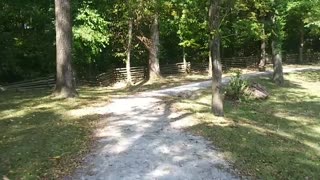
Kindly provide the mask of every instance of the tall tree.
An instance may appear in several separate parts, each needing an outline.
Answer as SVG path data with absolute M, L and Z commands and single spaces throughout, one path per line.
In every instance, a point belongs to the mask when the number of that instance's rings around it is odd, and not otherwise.
M 265 28 L 263 24 L 262 36 L 264 37 L 261 40 L 261 44 L 260 49 L 261 47 L 261 52 L 259 66 L 259 71 L 265 71 L 265 68 L 267 61 L 266 48 L 267 40 L 265 32 Z
M 148 77 L 150 81 L 154 81 L 160 78 L 161 78 L 159 60 L 160 51 L 159 53 L 160 39 L 159 40 L 160 34 L 159 23 L 160 7 L 161 5 L 159 0 L 152 0 L 148 1 L 140 1 L 139 4 L 138 12 L 136 13 L 141 14 L 136 18 L 140 20 L 139 24 L 143 25 L 143 24 L 147 23 L 147 28 L 140 26 L 139 29 L 140 34 L 136 37 L 142 42 L 149 53 L 149 57 L 148 66 L 149 73 Z
M 155 12 L 153 22 L 151 28 L 151 44 L 149 48 L 149 79 L 152 81 L 160 78 L 161 77 L 160 73 L 159 58 L 159 47 L 160 43 L 159 38 L 160 34 L 159 29 L 159 16 L 158 12 Z
M 72 54 L 71 55 L 72 49 L 72 31 L 71 8 L 71 0 L 55 0 L 55 6 L 56 28 L 56 86 L 54 92 L 54 94 L 57 96 L 66 98 L 78 96 L 77 95 L 73 78 L 73 73 L 71 64 Z
M 219 33 L 221 20 L 220 17 L 220 10 L 221 0 L 210 0 L 209 18 L 210 28 L 212 36 L 211 44 L 210 47 L 213 67 L 212 68 L 212 113 L 217 116 L 224 116 L 223 104 L 223 100 L 220 91 L 222 87 L 222 69 L 220 53 L 220 31 Z
M 126 54 L 127 58 L 126 56 L 126 64 L 127 80 L 127 86 L 132 86 L 132 82 L 131 69 L 131 58 L 132 42 L 132 38 L 133 34 L 132 36 L 133 26 L 133 22 L 132 18 L 129 18 L 128 23 L 128 42 Z
M 282 39 L 283 37 L 282 32 L 282 28 L 281 17 L 279 13 L 280 2 L 278 0 L 274 0 L 276 1 L 273 1 L 273 9 L 271 13 L 272 31 L 272 40 L 271 44 L 273 60 L 273 68 L 274 70 L 273 74 L 273 78 L 274 82 L 278 85 L 283 85 L 284 81 L 283 73 L 282 60 Z
M 132 86 L 131 66 L 131 53 L 132 47 L 133 29 L 133 20 L 131 0 L 129 0 L 127 1 L 128 9 L 128 38 L 126 56 L 126 63 L 127 81 L 127 86 Z

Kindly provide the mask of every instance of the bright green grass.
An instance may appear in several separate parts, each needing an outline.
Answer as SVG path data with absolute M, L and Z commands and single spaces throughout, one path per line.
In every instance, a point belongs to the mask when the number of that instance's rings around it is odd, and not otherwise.
M 179 109 L 186 110 L 193 113 L 199 123 L 189 129 L 193 132 L 206 137 L 225 154 L 226 158 L 232 162 L 232 164 L 244 174 L 261 179 L 318 179 L 320 176 L 320 71 L 291 74 L 285 76 L 286 80 L 284 87 L 277 87 L 267 78 L 261 78 L 256 80 L 267 87 L 271 93 L 271 97 L 266 101 L 230 102 L 225 102 L 225 118 L 216 118 L 210 114 L 210 103 L 211 97 L 209 91 L 204 92 L 202 97 L 195 101 L 187 100 L 182 100 L 175 106 Z
M 83 108 L 91 106 L 97 103 L 106 104 L 108 101 L 107 93 L 102 90 L 94 90 L 90 88 L 80 89 L 80 97 L 77 99 L 65 100 L 50 98 L 50 92 L 42 91 L 33 91 L 21 93 L 14 92 L 0 92 L 0 179 L 7 177 L 10 179 L 39 179 L 45 178 L 56 179 L 71 172 L 79 163 L 83 154 L 87 152 L 90 144 L 92 128 L 96 119 L 100 119 L 98 115 L 91 113 L 87 113 Z

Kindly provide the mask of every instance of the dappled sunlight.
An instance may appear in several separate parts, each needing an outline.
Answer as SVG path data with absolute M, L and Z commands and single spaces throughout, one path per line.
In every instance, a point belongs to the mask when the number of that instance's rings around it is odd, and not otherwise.
M 315 127 L 311 127 L 311 128 L 313 132 L 313 133 L 318 134 L 319 134 L 320 137 L 320 126 L 313 126 Z
M 108 150 L 109 153 L 113 154 L 117 154 L 127 151 L 135 142 L 137 140 L 143 135 L 139 134 L 136 134 L 138 135 L 135 135 L 129 138 L 125 137 L 121 138 L 117 137 L 119 138 L 112 137 L 112 139 L 113 138 L 117 139 L 117 143 Z M 110 138 L 111 138 L 111 137 L 109 136 L 106 137 Z M 107 146 L 108 148 L 108 145 Z
M 279 129 L 271 130 L 264 127 L 260 127 L 255 125 L 242 123 L 236 124 L 240 126 L 241 126 L 255 130 L 256 133 L 263 135 L 273 134 L 281 136 L 281 137 L 289 139 L 294 141 L 297 140 L 305 145 L 310 147 L 311 148 L 315 151 L 320 153 L 320 146 L 316 143 L 306 140 L 298 140 L 302 138 L 296 136 L 294 133 L 286 132 L 283 130 Z
M 32 174 L 23 176 L 24 178 L 35 179 L 37 176 L 46 174 L 51 177 L 56 177 L 61 175 L 61 173 L 67 173 L 78 165 L 80 157 L 88 150 L 91 139 L 90 135 L 95 121 L 100 118 L 96 113 L 69 114 L 74 110 L 83 108 L 89 105 L 96 106 L 108 103 L 108 94 L 91 89 L 86 89 L 86 93 L 80 90 L 80 94 L 87 94 L 75 99 L 58 99 L 51 96 L 49 91 L 15 92 L 2 92 L 0 95 L 0 152 L 0 159 L 4 162 L 0 164 L 1 173 L 2 171 L 10 172 L 7 177 L 15 177 L 15 175 L 22 175 L 27 171 Z
M 107 108 L 107 104 L 105 102 L 101 102 L 103 103 L 96 104 L 89 106 L 77 109 L 74 109 L 66 112 L 68 115 L 75 118 L 89 115 L 93 115 L 97 114 L 101 115 L 106 114 L 102 110 Z
M 174 169 L 174 167 L 172 167 L 172 166 L 168 164 L 169 165 L 162 165 L 158 167 L 154 170 L 148 174 L 146 175 L 154 178 L 160 178 L 167 175 L 171 174 Z
M 189 178 L 206 177 L 223 176 L 231 178 L 231 174 L 226 173 L 224 169 L 228 166 L 227 164 L 214 149 L 209 147 L 207 143 L 203 138 L 183 133 L 177 129 L 179 129 L 177 122 L 184 127 L 189 124 L 190 114 L 175 112 L 173 106 L 174 101 L 168 97 L 164 97 L 165 93 L 161 91 L 150 92 L 142 93 L 136 96 L 125 97 L 112 100 L 105 111 L 105 116 L 102 120 L 108 125 L 98 128 L 94 136 L 98 137 L 99 147 L 89 157 L 88 168 L 81 169 L 81 177 L 89 177 L 86 172 L 90 172 L 95 177 L 129 177 L 127 178 L 146 177 L 152 179 L 158 178 L 181 177 Z M 220 166 L 218 171 L 216 166 Z
M 0 112 L 0 117 L 1 117 L 0 121 L 2 119 L 8 119 L 17 117 L 21 117 L 27 114 L 29 110 L 28 108 L 24 108 L 24 109 L 19 111 L 12 109 L 8 110 L 4 110 Z
M 142 81 L 133 86 L 128 89 L 128 91 L 135 92 L 141 92 L 155 90 L 163 89 L 178 86 L 183 85 L 194 82 L 198 82 L 205 81 L 210 79 L 211 78 L 206 75 L 208 74 L 193 74 L 191 75 L 187 74 L 183 74 L 185 75 L 181 75 L 167 76 L 166 77 L 153 82 L 149 81 Z
M 295 114 L 291 112 L 275 112 L 273 115 L 276 117 L 280 118 L 301 124 L 306 125 L 311 124 L 309 123 L 314 123 L 315 119 L 315 117 L 312 117 L 308 116 L 308 112 L 299 112 L 299 114 L 295 113 Z
M 211 114 L 210 103 L 211 99 L 210 90 L 206 91 L 200 97 L 195 100 L 179 100 L 175 105 L 178 111 L 183 111 L 192 113 L 195 118 L 197 123 L 191 127 L 186 127 L 195 133 L 207 137 L 224 152 L 225 157 L 234 163 L 244 174 L 260 177 L 291 177 L 295 178 L 310 177 L 319 177 L 319 172 L 320 142 L 320 123 L 319 119 L 320 97 L 320 86 L 318 78 L 320 74 L 319 70 L 310 72 L 302 72 L 290 74 L 285 77 L 286 81 L 283 87 L 276 87 L 269 79 L 265 77 L 258 80 L 254 80 L 266 86 L 271 95 L 269 99 L 265 101 L 226 102 L 225 106 L 226 117 L 222 119 L 217 119 Z

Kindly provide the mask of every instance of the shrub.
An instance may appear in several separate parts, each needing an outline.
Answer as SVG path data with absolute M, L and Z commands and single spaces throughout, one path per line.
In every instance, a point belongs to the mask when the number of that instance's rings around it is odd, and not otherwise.
M 239 71 L 237 71 L 235 75 L 231 77 L 231 79 L 228 85 L 226 86 L 225 91 L 225 96 L 227 99 L 236 100 L 240 100 L 245 98 L 245 90 L 249 85 L 248 81 L 242 79 L 241 76 L 241 72 Z

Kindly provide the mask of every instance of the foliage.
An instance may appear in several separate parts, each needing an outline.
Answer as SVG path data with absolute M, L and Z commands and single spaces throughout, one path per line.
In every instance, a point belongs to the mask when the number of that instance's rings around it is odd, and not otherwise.
M 91 9 L 89 5 L 85 5 L 85 6 L 78 9 L 78 13 L 75 19 L 75 25 L 73 29 L 74 37 L 76 42 L 76 46 L 81 46 L 81 45 L 85 47 L 90 48 L 91 51 L 89 53 L 93 55 L 97 55 L 98 53 L 102 51 L 102 49 L 106 47 L 106 46 L 109 42 L 110 33 L 108 29 L 109 22 L 108 22 L 99 14 L 97 10 L 93 9 Z
M 74 26 L 73 28 L 74 36 L 73 62 L 78 73 L 85 77 L 104 71 L 113 66 L 123 66 L 127 40 L 128 18 L 132 19 L 134 28 L 133 35 L 132 65 L 147 65 L 148 54 L 145 48 L 135 36 L 143 34 L 148 37 L 153 14 L 157 12 L 160 17 L 160 64 L 182 62 L 183 48 L 189 62 L 206 62 L 208 58 L 208 41 L 209 37 L 208 20 L 208 2 L 204 0 L 143 0 L 124 0 L 120 1 L 90 0 L 81 1 L 76 0 L 72 2 Z M 300 43 L 301 28 L 304 33 L 306 51 L 319 51 L 320 43 L 319 34 L 319 0 L 287 0 L 283 1 L 275 0 L 258 0 L 254 1 L 240 0 L 224 1 L 221 8 L 222 23 L 220 29 L 222 40 L 222 57 L 259 55 L 260 51 L 260 41 L 265 40 L 270 46 L 269 40 L 276 26 L 272 26 L 270 15 L 274 12 L 278 13 L 279 23 L 277 27 L 281 43 L 278 45 L 284 44 L 282 51 L 297 53 Z M 44 1 L 10 1 L 0 0 L 0 82 L 9 82 L 49 75 L 55 71 L 55 41 L 54 10 L 53 1 L 48 2 Z M 270 48 L 266 48 L 268 52 L 270 55 Z
M 44 74 L 48 74 L 54 66 L 54 59 L 55 49 L 53 45 L 54 35 L 54 27 L 52 22 L 54 15 L 52 7 L 54 3 L 42 1 L 35 3 L 31 1 L 22 1 L 14 2 L 1 0 L 0 3 L 0 82 L 10 82 L 20 80 L 24 78 L 30 78 Z
M 245 80 L 241 77 L 241 73 L 240 71 L 236 71 L 236 74 L 232 76 L 229 83 L 225 88 L 225 95 L 226 99 L 237 100 L 241 100 L 246 98 L 246 96 L 244 92 L 248 85 L 249 84 L 247 80 Z

